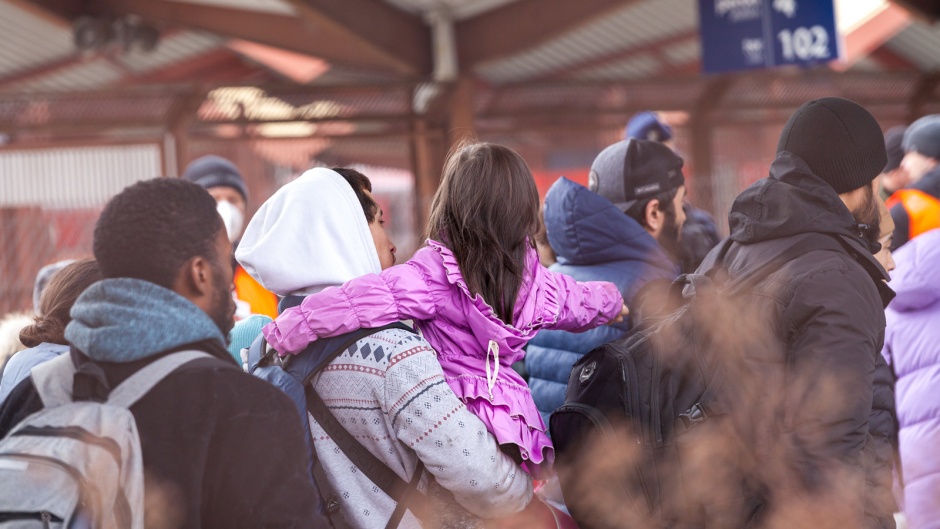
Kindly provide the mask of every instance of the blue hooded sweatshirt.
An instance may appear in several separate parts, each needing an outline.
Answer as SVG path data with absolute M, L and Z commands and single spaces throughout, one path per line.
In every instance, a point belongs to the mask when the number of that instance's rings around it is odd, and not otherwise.
M 549 242 L 557 257 L 557 263 L 551 266 L 551 270 L 569 275 L 579 281 L 609 281 L 618 286 L 628 307 L 637 292 L 648 282 L 659 279 L 671 281 L 679 274 L 678 265 L 670 260 L 655 239 L 637 222 L 623 213 L 609 201 L 584 187 L 565 178 L 559 178 L 546 194 L 544 212 Z M 563 404 L 567 382 L 572 365 L 582 356 L 597 346 L 623 337 L 630 328 L 630 321 L 621 324 L 601 327 L 579 334 L 562 331 L 541 331 L 529 344 L 526 357 L 526 368 L 529 374 L 529 383 L 535 402 L 547 424 L 549 414 Z

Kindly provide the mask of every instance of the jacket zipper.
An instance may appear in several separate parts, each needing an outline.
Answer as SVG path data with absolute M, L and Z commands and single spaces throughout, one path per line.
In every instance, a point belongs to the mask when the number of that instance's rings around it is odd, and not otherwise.
M 644 440 L 650 438 L 642 420 L 639 404 L 639 399 L 631 398 L 627 393 L 623 397 L 625 402 L 631 402 L 631 409 L 627 410 L 633 419 L 633 427 L 635 439 L 638 445 L 642 445 Z M 621 365 L 621 375 L 625 383 L 624 385 L 628 393 L 635 390 L 638 386 L 638 377 L 632 356 L 624 356 Z M 649 340 L 648 334 L 641 339 L 643 340 Z
M 652 354 L 651 364 L 651 395 L 650 402 L 651 408 L 650 412 L 651 416 L 651 441 L 654 442 L 656 447 L 662 446 L 663 440 L 660 411 L 659 393 L 660 379 L 660 368 L 657 354 Z
M 640 413 L 639 403 L 637 398 L 630 398 L 629 393 L 634 391 L 638 386 L 638 380 L 635 365 L 631 356 L 628 355 L 623 357 L 623 361 L 620 362 L 622 379 L 626 382 L 624 385 L 628 394 L 624 395 L 625 402 L 630 402 L 631 412 L 633 420 L 634 437 L 638 446 L 642 447 L 644 438 L 643 423 Z M 649 491 L 649 487 L 638 464 L 633 465 L 638 480 L 641 486 L 650 513 L 653 513 L 653 504 L 651 495 Z M 649 340 L 648 336 L 643 339 Z
M 43 510 L 38 512 L 21 512 L 5 513 L 0 516 L 0 523 L 21 520 L 41 520 L 43 524 L 43 528 L 48 528 L 52 522 L 62 522 L 63 520 L 48 511 Z

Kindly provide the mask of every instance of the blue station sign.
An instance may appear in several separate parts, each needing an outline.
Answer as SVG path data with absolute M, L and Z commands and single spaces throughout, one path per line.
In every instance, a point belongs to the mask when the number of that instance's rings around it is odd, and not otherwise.
M 838 58 L 839 50 L 833 0 L 699 0 L 700 28 L 704 72 L 711 73 L 770 68 L 787 65 L 810 65 L 828 62 Z

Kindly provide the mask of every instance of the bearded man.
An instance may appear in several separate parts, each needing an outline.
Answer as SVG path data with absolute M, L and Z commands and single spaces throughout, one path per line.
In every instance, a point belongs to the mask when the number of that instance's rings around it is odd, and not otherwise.
M 606 147 L 595 159 L 591 167 L 589 189 L 561 177 L 546 194 L 544 213 L 548 241 L 558 260 L 550 269 L 571 276 L 580 281 L 608 281 L 617 285 L 631 311 L 631 318 L 620 324 L 606 326 L 578 334 L 562 331 L 541 331 L 530 343 L 527 351 L 526 364 L 533 397 L 547 424 L 549 414 L 563 404 L 566 386 L 572 365 L 582 356 L 599 345 L 622 338 L 640 313 L 638 294 L 647 285 L 672 281 L 679 273 L 679 261 L 681 229 L 686 217 L 683 207 L 685 188 L 682 168 L 684 161 L 667 146 L 656 141 L 629 139 Z

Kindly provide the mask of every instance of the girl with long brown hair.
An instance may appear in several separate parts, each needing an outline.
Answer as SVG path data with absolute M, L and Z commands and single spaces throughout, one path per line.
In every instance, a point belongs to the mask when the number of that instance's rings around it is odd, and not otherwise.
M 367 275 L 307 297 L 300 306 L 287 310 L 263 330 L 268 342 L 282 354 L 299 352 L 319 337 L 337 336 L 360 328 L 371 328 L 411 318 L 438 355 L 447 383 L 472 412 L 478 416 L 507 452 L 518 455 L 525 469 L 536 478 L 546 478 L 553 459 L 551 444 L 526 382 L 510 366 L 524 356 L 523 346 L 541 329 L 560 329 L 577 332 L 622 319 L 626 312 L 620 292 L 613 284 L 602 282 L 578 283 L 569 277 L 551 272 L 540 265 L 533 241 L 539 226 L 539 199 L 535 183 L 523 159 L 511 149 L 490 143 L 465 143 L 448 157 L 428 221 L 428 243 L 407 262 L 390 268 L 377 275 Z

